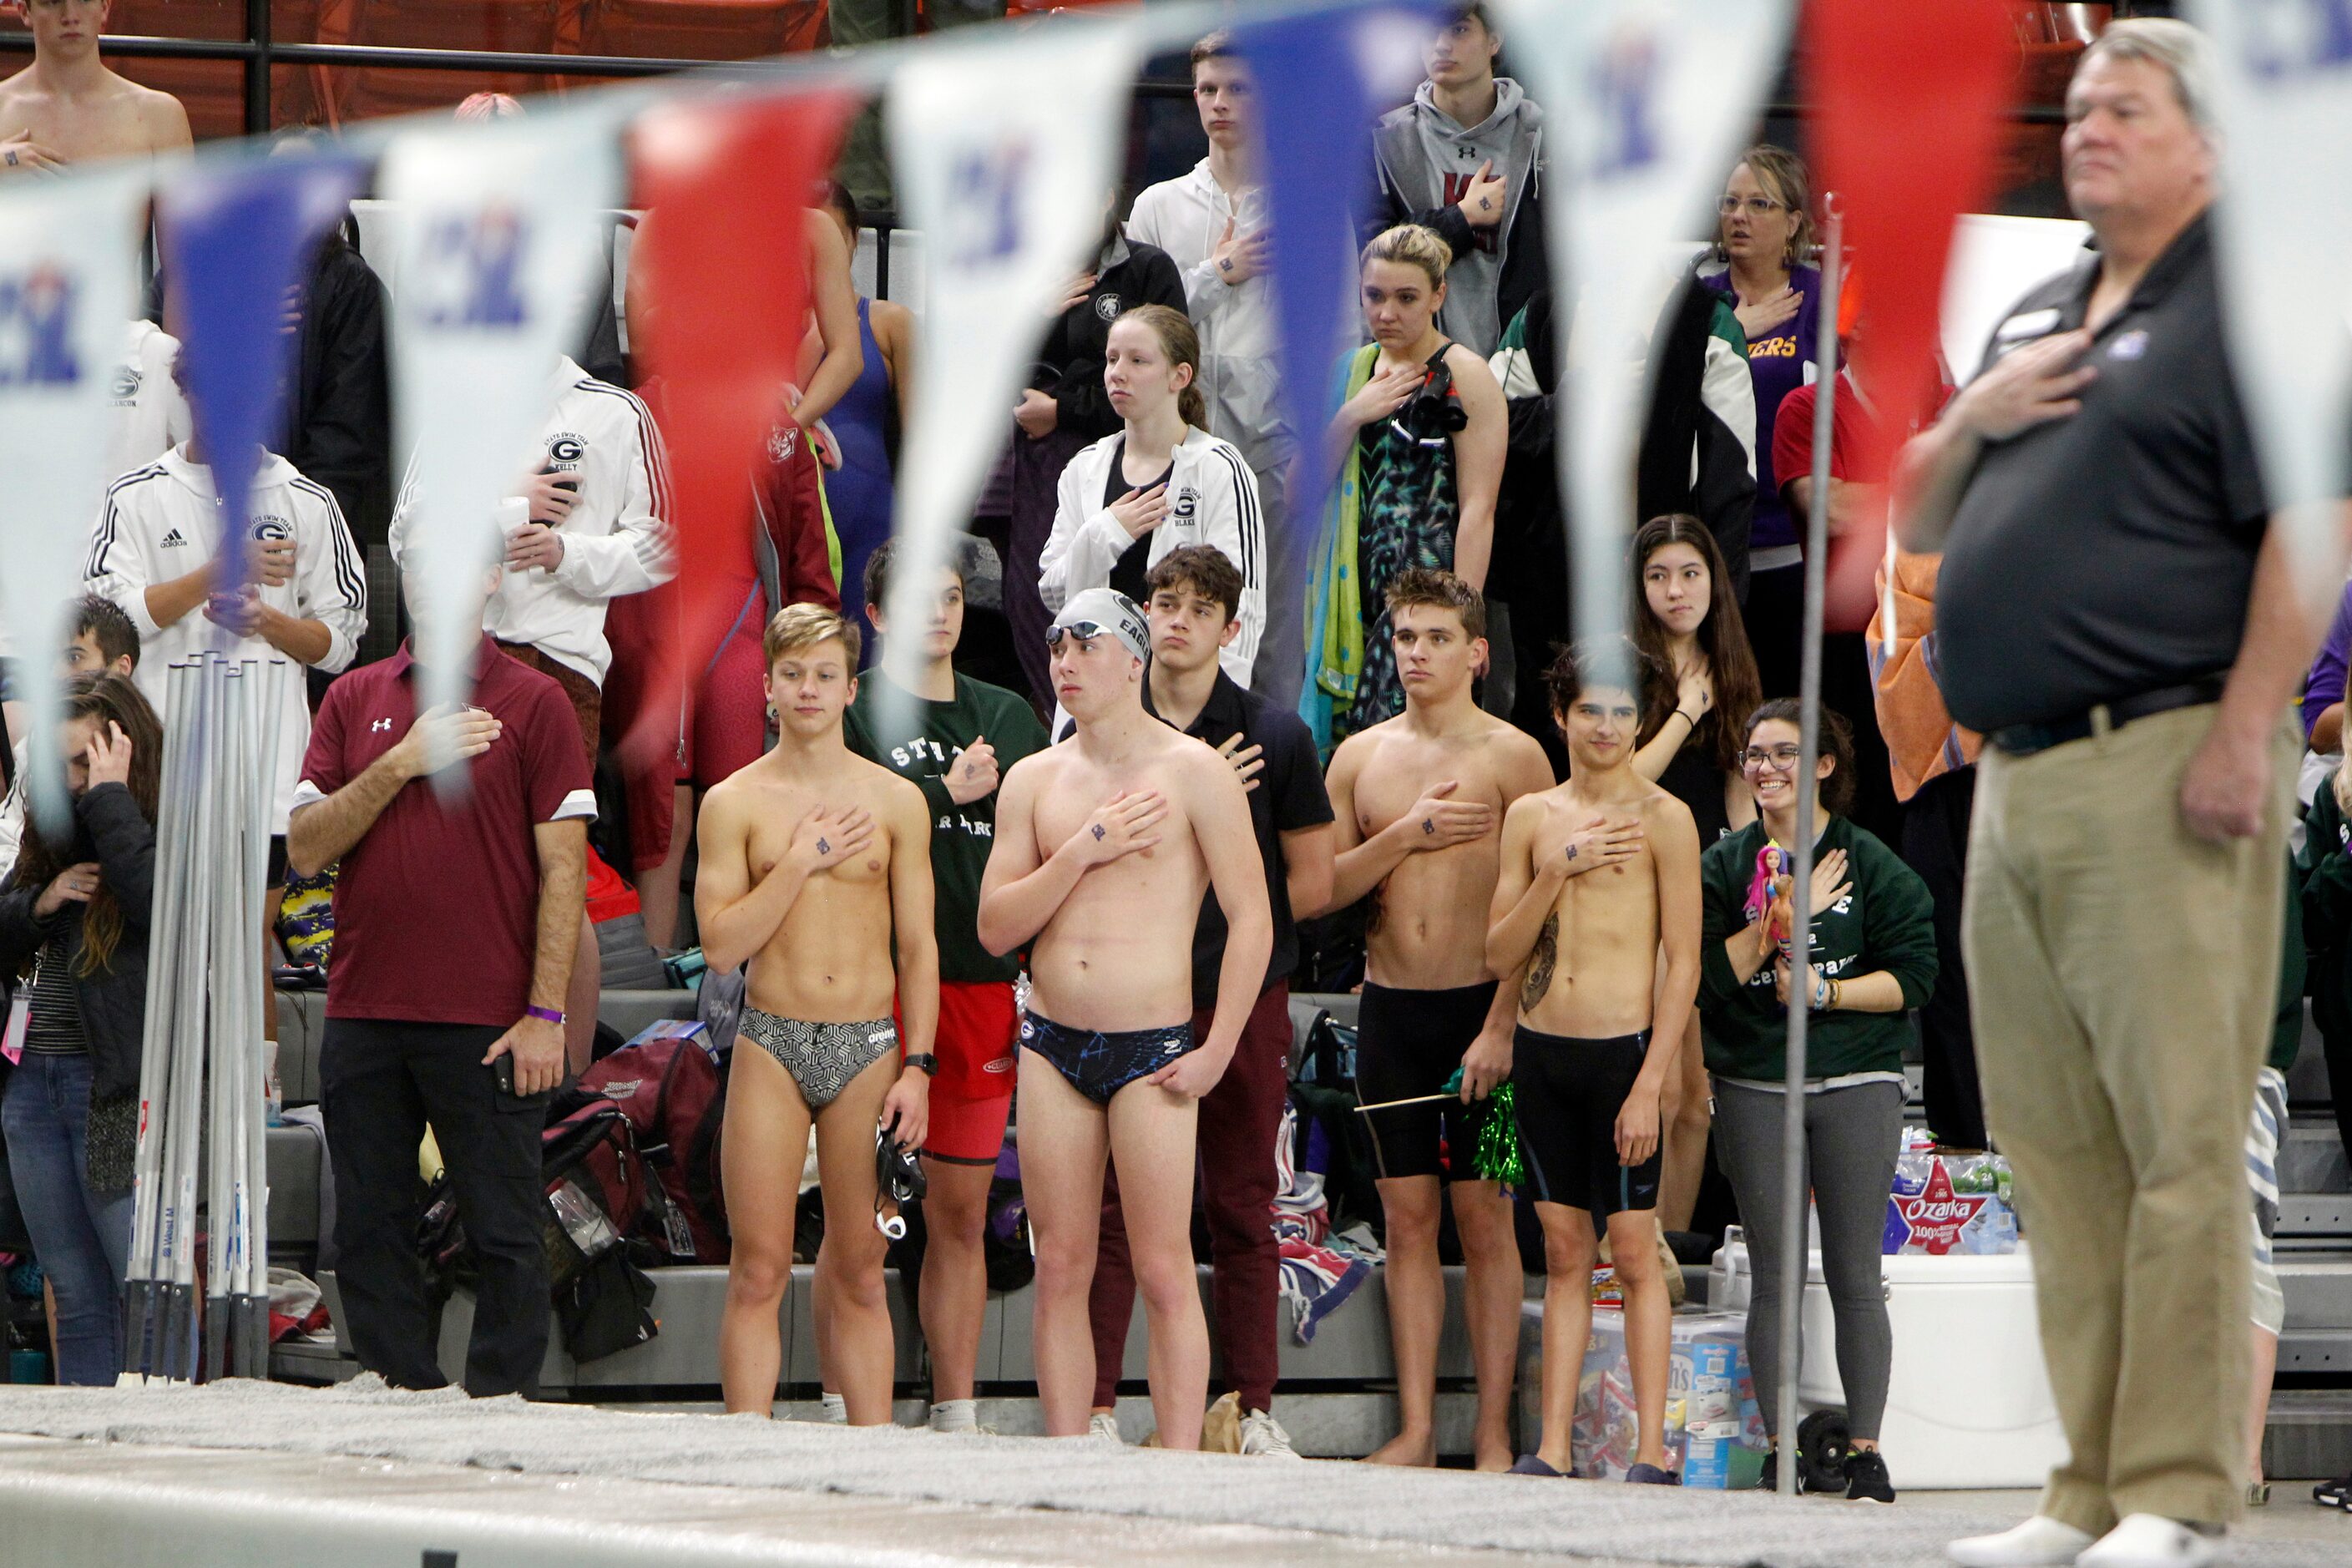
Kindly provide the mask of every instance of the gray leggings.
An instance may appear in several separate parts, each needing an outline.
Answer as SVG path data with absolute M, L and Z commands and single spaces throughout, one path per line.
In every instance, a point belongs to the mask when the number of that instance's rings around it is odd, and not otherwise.
M 1894 1083 L 1868 1083 L 1805 1096 L 1809 1177 L 1820 1216 L 1825 1279 L 1834 1314 L 1836 1357 L 1853 1437 L 1876 1441 L 1886 1401 L 1893 1334 L 1882 1286 L 1881 1260 L 1885 1215 L 1901 1133 L 1905 1090 Z M 1782 1240 L 1784 1094 L 1714 1080 L 1716 1148 L 1738 1201 L 1754 1275 L 1746 1342 L 1755 1389 L 1768 1430 L 1777 1435 Z

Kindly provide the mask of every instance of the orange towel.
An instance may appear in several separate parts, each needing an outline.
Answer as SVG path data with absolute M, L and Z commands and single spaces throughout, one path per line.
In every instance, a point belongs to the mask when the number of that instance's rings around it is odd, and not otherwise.
M 1897 552 L 1893 598 L 1895 619 L 1894 647 L 1888 650 L 1884 619 L 1886 584 L 1885 565 L 1876 574 L 1881 609 L 1873 615 L 1866 635 L 1875 689 L 1875 707 L 1879 726 L 1889 751 L 1894 788 L 1899 800 L 1908 801 L 1926 782 L 1951 769 L 1975 763 L 1982 743 L 1981 737 L 1953 723 L 1937 681 L 1934 595 L 1941 555 Z

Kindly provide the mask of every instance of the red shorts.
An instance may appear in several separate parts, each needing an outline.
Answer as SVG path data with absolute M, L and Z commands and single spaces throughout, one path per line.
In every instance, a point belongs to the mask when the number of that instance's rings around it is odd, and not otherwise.
M 935 1051 L 940 1067 L 930 1086 L 929 1129 L 923 1152 L 934 1158 L 960 1163 L 993 1164 L 1002 1150 L 1016 1078 L 1015 1044 L 1017 1023 L 1013 984 L 1003 983 L 942 983 Z

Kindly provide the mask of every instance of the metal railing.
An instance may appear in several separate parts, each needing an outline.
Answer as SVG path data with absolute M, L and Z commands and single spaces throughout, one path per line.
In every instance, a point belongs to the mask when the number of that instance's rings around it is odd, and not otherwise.
M 243 127 L 247 135 L 265 135 L 273 130 L 272 67 L 283 65 L 429 69 L 541 77 L 644 78 L 706 69 L 754 74 L 777 63 L 770 60 L 719 60 L 276 41 L 272 32 L 271 0 L 246 0 L 247 38 L 206 39 L 104 35 L 100 51 L 115 58 L 236 61 L 243 64 Z M 898 226 L 891 210 L 865 210 L 859 221 L 877 235 L 877 297 L 889 297 L 890 236 Z M 2053 104 L 2015 104 L 2005 112 L 2011 123 L 2036 126 L 2063 125 L 2063 110 Z M 1187 80 L 1144 78 L 1136 84 L 1138 100 L 1190 99 Z M 1803 101 L 1780 99 L 1763 107 L 1759 119 L 1810 120 L 1814 110 Z M 0 33 L 0 54 L 31 52 L 29 33 Z M 901 32 L 912 32 L 914 5 L 908 0 L 900 16 Z M 2134 6 L 2119 5 L 2117 15 L 2129 15 Z

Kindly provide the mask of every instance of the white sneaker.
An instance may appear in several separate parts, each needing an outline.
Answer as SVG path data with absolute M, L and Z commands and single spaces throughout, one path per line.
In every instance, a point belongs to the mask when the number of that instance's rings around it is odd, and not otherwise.
M 976 1400 L 968 1398 L 932 1403 L 929 1410 L 928 1426 L 930 1431 L 940 1433 L 974 1433 L 981 1430 L 976 1418 Z
M 1239 1454 L 1248 1456 L 1297 1459 L 1301 1458 L 1293 1447 L 1286 1431 L 1269 1411 L 1250 1411 L 1244 1415 L 1240 1423 Z
M 2205 1534 L 2164 1516 L 2142 1513 L 2126 1516 L 2110 1532 L 2083 1552 L 2075 1561 L 2084 1568 L 2203 1568 L 2227 1560 L 2227 1537 Z
M 821 1392 L 822 1418 L 826 1424 L 845 1425 L 847 1420 L 845 1396 L 837 1393 Z
M 1125 1446 L 1117 1419 L 1112 1414 L 1097 1412 L 1091 1416 L 1087 1436 L 1113 1444 Z
M 2095 1540 L 2088 1532 L 2038 1514 L 2006 1531 L 1955 1541 L 1947 1546 L 1947 1557 L 1966 1568 L 2063 1568 L 2075 1563 Z

